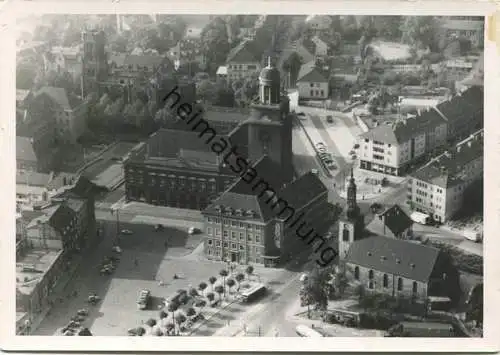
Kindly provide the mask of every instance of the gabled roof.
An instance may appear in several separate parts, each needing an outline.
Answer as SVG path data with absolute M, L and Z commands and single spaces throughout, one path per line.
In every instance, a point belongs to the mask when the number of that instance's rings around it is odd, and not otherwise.
M 65 89 L 61 88 L 47 86 L 42 88 L 36 92 L 35 96 L 38 96 L 42 94 L 45 94 L 64 110 L 70 110 L 74 108 L 80 104 L 81 100 L 72 95 L 68 95 Z
M 255 46 L 253 42 L 249 40 L 243 40 L 242 42 L 232 49 L 229 53 L 227 57 L 226 63 L 247 63 L 260 62 L 260 57 Z
M 376 236 L 363 239 L 354 242 L 350 247 L 346 258 L 346 262 L 358 265 L 384 273 L 395 275 L 421 282 L 428 282 L 435 266 L 440 251 L 433 247 L 402 240 Z
M 298 75 L 297 81 L 300 82 L 328 82 L 328 78 L 322 73 L 322 71 L 315 66 L 314 62 L 310 62 L 302 65 Z
M 393 206 L 378 214 L 370 224 L 365 228 L 374 233 L 382 236 L 385 235 L 384 231 L 374 227 L 378 225 L 376 219 L 378 219 L 384 223 L 384 227 L 389 229 L 395 236 L 399 235 L 405 231 L 413 225 L 413 222 L 409 216 L 397 205 L 393 205 Z
M 292 181 L 280 191 L 279 196 L 295 209 L 299 210 L 307 204 L 314 198 L 328 191 L 328 190 L 316 174 L 309 172 Z
M 252 166 L 257 172 L 257 177 L 249 183 L 240 178 L 227 190 L 210 205 L 204 211 L 204 213 L 213 214 L 218 214 L 225 210 L 231 211 L 231 218 L 254 219 L 265 222 L 275 217 L 276 213 L 271 209 L 271 203 L 265 202 L 268 198 L 267 195 L 259 196 L 262 192 L 263 187 L 258 187 L 253 190 L 252 187 L 261 179 L 269 183 L 269 185 L 277 191 L 280 185 L 278 167 L 266 156 L 264 156 Z M 253 217 L 245 214 L 252 211 Z M 241 217 L 237 212 L 239 209 L 242 213 Z
M 16 159 L 19 160 L 29 161 L 37 163 L 37 158 L 35 152 L 33 148 L 33 144 L 31 138 L 25 137 L 16 136 Z
M 484 104 L 484 91 L 482 87 L 477 86 L 473 86 L 454 96 L 449 100 L 442 102 L 435 107 L 449 121 L 467 120 L 483 112 Z

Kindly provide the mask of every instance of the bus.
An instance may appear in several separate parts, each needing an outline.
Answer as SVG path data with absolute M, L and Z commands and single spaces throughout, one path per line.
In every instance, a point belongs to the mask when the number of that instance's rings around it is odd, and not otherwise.
M 430 216 L 427 214 L 419 212 L 413 212 L 410 216 L 411 219 L 415 222 L 421 224 L 426 225 L 430 223 Z
M 240 293 L 239 298 L 240 302 L 246 303 L 251 302 L 257 299 L 263 295 L 267 292 L 266 286 L 262 284 L 258 284 Z
M 324 337 L 323 334 L 322 334 L 311 328 L 307 326 L 303 325 L 298 325 L 296 328 L 296 332 L 299 336 L 304 337 Z

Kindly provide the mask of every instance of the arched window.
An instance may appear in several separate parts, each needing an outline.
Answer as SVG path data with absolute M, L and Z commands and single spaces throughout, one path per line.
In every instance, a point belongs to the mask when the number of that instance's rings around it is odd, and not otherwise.
M 371 281 L 374 277 L 374 273 L 373 270 L 369 270 L 369 278 Z
M 359 268 L 357 265 L 354 270 L 354 278 L 357 280 L 359 280 Z
M 414 281 L 412 286 L 412 290 L 413 294 L 416 294 L 417 292 L 417 288 L 418 286 L 416 281 Z
M 348 228 L 346 227 L 345 226 L 342 233 L 342 237 L 343 241 L 349 241 L 350 239 L 350 233 Z
M 403 280 L 400 276 L 400 278 L 398 278 L 398 282 L 397 287 L 398 291 L 402 291 L 403 287 Z
M 388 287 L 388 276 L 389 275 L 385 274 L 383 276 L 383 287 L 386 288 Z

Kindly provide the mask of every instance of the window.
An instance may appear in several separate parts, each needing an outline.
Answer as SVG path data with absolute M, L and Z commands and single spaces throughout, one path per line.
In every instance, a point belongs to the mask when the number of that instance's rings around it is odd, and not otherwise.
M 386 288 L 388 287 L 388 276 L 389 275 L 385 274 L 383 276 L 383 287 Z
M 251 233 L 249 233 L 247 239 L 249 240 L 247 241 L 252 241 L 252 237 L 253 237 Z
M 402 291 L 403 287 L 403 280 L 400 276 L 398 279 L 397 288 L 398 291 Z
M 311 97 L 314 96 L 314 91 L 312 90 L 310 90 L 310 95 Z M 311 83 L 311 85 L 312 85 L 312 84 Z
M 216 228 L 215 229 L 215 234 L 216 236 L 220 236 L 221 234 L 221 233 L 220 229 Z
M 374 288 L 374 284 L 373 281 L 369 281 L 368 287 L 370 288 L 368 289 L 373 289 Z
M 349 229 L 345 226 L 343 230 L 343 238 L 342 236 L 343 241 L 349 241 L 350 237 L 350 233 Z
M 310 87 L 314 87 L 314 84 L 312 83 L 310 83 Z
M 240 240 L 244 240 L 244 236 L 243 233 L 240 232 L 239 234 L 239 238 Z
M 226 237 L 228 236 L 228 231 L 226 230 L 223 231 L 223 236 Z
M 208 245 L 212 245 L 213 243 L 213 241 L 209 239 L 208 241 Z
M 359 280 L 359 268 L 357 265 L 354 270 L 354 278 L 357 280 Z
M 207 228 L 207 233 L 208 235 L 212 235 L 213 233 L 212 228 L 210 227 Z
M 412 290 L 413 294 L 416 294 L 417 292 L 417 288 L 418 286 L 416 281 L 414 281 L 412 286 Z
M 231 224 L 232 227 L 237 227 L 238 225 L 239 224 L 235 221 L 232 221 Z
M 236 244 L 234 243 L 232 243 L 231 246 L 232 249 L 236 249 Z
M 221 243 L 220 241 L 216 241 L 216 246 L 219 247 L 220 247 Z
M 374 271 L 373 270 L 369 270 L 369 278 L 371 281 L 374 277 Z
M 260 236 L 256 235 L 255 238 L 255 240 L 258 244 L 260 241 Z
M 236 232 L 231 232 L 231 237 L 232 239 L 236 239 Z
M 224 242 L 223 245 L 224 248 L 227 248 L 228 247 L 228 243 L 226 242 Z
M 243 245 L 239 245 L 239 249 L 242 250 L 244 250 L 244 246 Z

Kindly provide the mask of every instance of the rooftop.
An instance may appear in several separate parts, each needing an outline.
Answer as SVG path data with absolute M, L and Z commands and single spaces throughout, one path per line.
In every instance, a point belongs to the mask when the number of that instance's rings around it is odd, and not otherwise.
M 370 224 L 365 228 L 368 230 L 376 234 L 381 236 L 385 235 L 384 231 L 377 228 L 378 224 L 376 220 L 378 218 L 384 222 L 385 227 L 387 227 L 394 235 L 398 235 L 405 231 L 413 225 L 413 222 L 409 216 L 397 205 L 393 205 L 384 211 L 378 214 Z
M 411 46 L 395 42 L 376 41 L 369 44 L 380 56 L 383 60 L 388 61 L 392 61 L 410 58 L 411 56 L 410 47 Z
M 456 145 L 453 150 L 447 152 L 432 160 L 426 165 L 412 174 L 411 177 L 445 189 L 464 182 L 464 166 L 470 162 L 483 156 L 484 152 L 484 143 L 483 130 L 480 130 L 470 137 Z
M 355 241 L 351 246 L 346 257 L 346 261 L 351 263 L 382 272 L 396 275 L 413 280 L 424 282 L 428 282 L 433 270 L 439 254 L 439 250 L 433 247 L 402 240 L 377 236 L 373 236 L 361 240 Z
M 23 294 L 30 294 L 38 283 L 43 277 L 45 273 L 49 270 L 54 263 L 61 254 L 63 250 L 39 249 L 32 249 L 25 254 L 22 258 L 16 260 L 16 289 Z
M 311 62 L 303 64 L 300 69 L 297 79 L 297 81 L 310 82 L 328 82 L 328 78 L 320 69 L 316 67 L 315 61 L 311 61 Z
M 257 50 L 253 42 L 249 40 L 244 40 L 231 50 L 228 55 L 226 62 L 229 63 L 247 63 L 260 62 L 260 56 L 257 52 Z
M 36 163 L 37 162 L 37 158 L 34 150 L 31 138 L 25 137 L 16 136 L 16 158 L 17 160 L 21 160 L 28 161 Z

